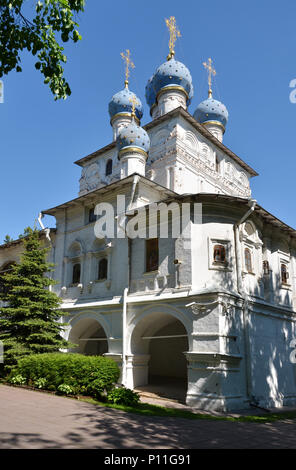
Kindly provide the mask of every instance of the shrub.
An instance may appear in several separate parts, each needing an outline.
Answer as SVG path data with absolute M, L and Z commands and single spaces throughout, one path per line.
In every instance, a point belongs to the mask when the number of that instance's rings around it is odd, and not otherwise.
M 22 385 L 26 384 L 26 378 L 20 374 L 18 374 L 10 376 L 8 380 L 11 384 Z
M 87 390 L 87 394 L 94 397 L 98 399 L 103 399 L 104 397 L 104 393 L 106 389 L 102 380 L 98 379 L 95 379 L 88 385 Z
M 107 398 L 108 402 L 115 404 L 120 404 L 128 406 L 136 406 L 139 402 L 140 398 L 138 393 L 135 392 L 130 389 L 123 387 L 119 387 L 121 388 L 115 388 L 112 390 L 108 392 Z
M 66 384 L 62 384 L 58 386 L 57 391 L 59 394 L 66 395 L 72 394 L 72 396 L 75 392 L 74 389 L 70 386 Z
M 77 392 L 88 393 L 91 389 L 90 384 L 96 381 L 92 389 L 96 389 L 103 393 L 104 389 L 108 392 L 118 380 L 119 376 L 119 369 L 116 363 L 111 359 L 100 356 L 85 356 L 81 354 L 73 353 L 46 353 L 44 354 L 36 354 L 21 358 L 13 369 L 13 375 L 21 374 L 27 381 L 31 380 L 34 383 L 41 378 L 46 379 L 46 389 L 51 390 L 58 390 L 59 385 L 66 384 Z
M 38 378 L 40 379 L 36 379 L 33 383 L 35 388 L 43 389 L 46 388 L 47 380 L 46 378 Z

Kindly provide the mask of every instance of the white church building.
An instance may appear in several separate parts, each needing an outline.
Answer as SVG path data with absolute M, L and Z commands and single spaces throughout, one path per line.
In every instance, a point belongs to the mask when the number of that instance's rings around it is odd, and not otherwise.
M 74 163 L 81 168 L 79 197 L 41 212 L 55 218 L 57 228 L 43 231 L 44 239 L 51 245 L 50 260 L 56 265 L 53 277 L 59 282 L 52 288 L 62 299 L 68 327 L 65 336 L 78 346 L 76 350 L 85 354 L 102 354 L 115 360 L 121 368 L 121 383 L 133 390 L 158 383 L 166 388 L 168 395 L 177 385 L 183 390 L 187 405 L 198 408 L 223 411 L 246 408 L 252 405 L 268 407 L 296 404 L 296 365 L 293 360 L 291 342 L 296 336 L 296 231 L 269 213 L 252 198 L 250 180 L 257 175 L 255 170 L 222 143 L 228 117 L 226 106 L 212 97 L 211 78 L 215 73 L 211 59 L 206 63 L 209 79 L 209 95 L 192 114 L 187 110 L 193 95 L 192 77 L 186 66 L 175 59 L 174 46 L 176 31 L 172 17 L 168 23 L 170 31 L 170 53 L 165 63 L 159 66 L 146 85 L 146 99 L 150 109 L 151 121 L 143 127 L 139 126 L 143 113 L 141 101 L 129 88 L 128 78 L 131 61 L 129 51 L 124 55 L 127 69 L 124 89 L 115 94 L 109 104 L 113 142 Z M 17 263 L 23 248 L 22 240 L 0 245 L 0 271 L 4 272 L 13 263 Z M 151 219 L 149 209 L 160 203 L 167 209 L 169 224 L 168 236 L 160 236 L 161 214 Z M 115 217 L 105 223 L 110 233 L 99 239 L 98 232 L 108 208 L 113 208 Z M 180 211 L 183 229 L 175 236 L 170 227 Z M 127 225 L 136 232 L 142 230 L 139 237 L 128 236 Z

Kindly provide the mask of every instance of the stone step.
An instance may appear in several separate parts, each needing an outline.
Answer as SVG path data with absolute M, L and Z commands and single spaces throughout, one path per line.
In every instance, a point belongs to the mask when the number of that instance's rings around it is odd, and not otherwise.
M 156 393 L 148 392 L 135 389 L 133 390 L 138 393 L 140 396 L 141 397 L 145 397 L 158 399 L 160 400 L 178 402 L 178 399 L 173 398 L 162 395 L 160 395 Z

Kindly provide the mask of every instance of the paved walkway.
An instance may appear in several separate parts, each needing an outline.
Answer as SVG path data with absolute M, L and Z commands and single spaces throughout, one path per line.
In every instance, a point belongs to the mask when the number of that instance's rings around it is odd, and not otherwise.
M 193 421 L 179 418 L 148 417 L 123 412 L 82 402 L 44 393 L 0 385 L 0 449 L 45 448 L 149 449 L 173 449 L 238 448 L 296 448 L 296 420 L 284 420 L 269 424 L 243 423 L 237 423 L 222 421 L 200 420 Z

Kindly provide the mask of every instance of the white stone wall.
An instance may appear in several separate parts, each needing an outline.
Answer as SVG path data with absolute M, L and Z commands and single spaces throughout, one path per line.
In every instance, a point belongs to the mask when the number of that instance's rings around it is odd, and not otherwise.
M 174 118 L 163 122 L 147 130 L 151 143 L 148 159 L 146 163 L 146 177 L 180 194 L 187 193 L 208 192 L 235 195 L 242 197 L 247 197 L 251 196 L 250 183 L 251 175 L 238 163 L 199 133 L 184 117 Z M 112 150 L 108 150 L 97 157 L 95 156 L 83 166 L 80 182 L 80 195 L 85 194 L 89 191 L 106 185 L 119 179 L 124 178 L 127 174 L 119 160 L 116 146 Z M 113 162 L 113 170 L 111 175 L 105 176 L 106 164 L 110 158 Z M 216 159 L 218 161 L 219 171 L 216 167 Z

